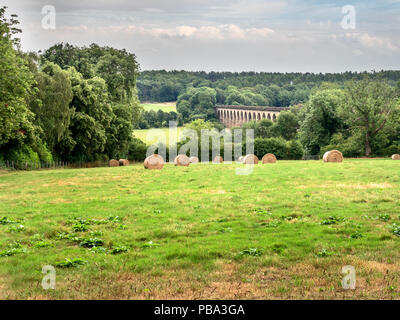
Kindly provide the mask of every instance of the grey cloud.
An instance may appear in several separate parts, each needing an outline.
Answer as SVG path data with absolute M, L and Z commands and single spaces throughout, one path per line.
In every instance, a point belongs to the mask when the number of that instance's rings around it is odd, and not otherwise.
M 7 1 L 10 3 L 15 3 L 20 8 L 22 8 L 28 11 L 35 11 L 44 6 L 50 4 L 56 7 L 58 11 L 63 12 L 86 10 L 107 11 L 122 11 L 120 12 L 135 10 L 146 10 L 146 9 L 170 12 L 194 11 L 199 9 L 203 10 L 207 10 L 211 7 L 218 7 L 234 3 L 239 0 L 230 1 L 226 0 L 142 0 L 135 0 L 131 1 L 123 0 L 87 0 L 83 1 L 75 0 L 68 1 L 62 0 L 18 0 L 14 1 Z
M 143 69 L 233 70 L 278 71 L 302 71 L 325 72 L 352 70 L 399 69 L 400 62 L 397 58 L 400 52 L 398 16 L 400 10 L 393 6 L 393 1 L 387 0 L 376 2 L 374 6 L 369 2 L 354 1 L 357 8 L 357 30 L 345 31 L 340 26 L 342 1 L 330 2 L 297 0 L 273 1 L 251 0 L 229 0 L 149 1 L 75 1 L 65 2 L 57 0 L 52 1 L 57 10 L 57 31 L 46 31 L 41 28 L 41 7 L 51 1 L 33 0 L 5 0 L 10 9 L 18 13 L 24 30 L 22 43 L 25 50 L 43 50 L 58 42 L 68 42 L 78 45 L 88 45 L 93 42 L 126 49 L 137 54 Z

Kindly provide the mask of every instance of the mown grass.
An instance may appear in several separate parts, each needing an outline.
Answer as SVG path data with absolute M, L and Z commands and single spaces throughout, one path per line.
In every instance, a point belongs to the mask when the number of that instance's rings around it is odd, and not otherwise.
M 177 132 L 175 137 L 174 129 L 165 128 L 153 129 L 138 129 L 133 131 L 134 136 L 149 145 L 156 143 L 160 140 L 157 138 L 161 135 L 165 137 L 166 141 L 166 145 L 169 145 L 170 143 L 175 144 L 179 141 L 184 130 L 184 127 L 178 127 L 176 128 Z M 151 136 L 148 136 L 150 132 L 151 132 Z M 171 134 L 172 131 L 172 136 Z
M 199 164 L 187 168 L 168 165 L 161 171 L 145 171 L 141 165 L 125 167 L 0 173 L 0 298 L 35 299 L 182 299 L 265 299 L 276 298 L 367 299 L 371 298 L 398 299 L 400 291 L 399 241 L 394 224 L 400 225 L 400 162 L 388 160 L 347 160 L 342 164 L 325 164 L 321 162 L 281 161 L 273 165 L 258 165 L 250 176 L 235 175 L 235 170 L 240 164 Z M 341 287 L 341 268 L 346 265 L 354 265 L 357 273 L 357 289 L 349 292 Z M 54 265 L 57 271 L 57 290 L 43 290 L 40 284 L 43 276 L 41 270 L 44 265 Z
M 142 104 L 142 108 L 143 107 L 145 111 L 153 111 L 158 112 L 156 111 L 161 110 L 165 112 L 176 112 L 176 102 L 168 102 L 166 103 L 146 103 Z

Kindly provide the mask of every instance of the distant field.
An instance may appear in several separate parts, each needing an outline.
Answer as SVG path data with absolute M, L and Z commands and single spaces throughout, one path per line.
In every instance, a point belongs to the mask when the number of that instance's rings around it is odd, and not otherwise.
M 142 104 L 142 108 L 143 107 L 145 111 L 153 111 L 158 112 L 156 111 L 161 110 L 165 112 L 172 112 L 172 111 L 176 112 L 176 102 L 168 102 L 166 103 L 146 103 Z
M 155 134 L 165 134 L 166 136 L 167 141 L 166 142 L 168 146 L 170 138 L 170 133 L 169 128 L 164 128 L 160 129 L 154 129 L 134 130 L 133 135 L 138 138 L 147 144 L 152 144 L 156 142 L 158 138 L 152 138 L 154 139 L 147 138 L 147 136 L 150 132 L 154 130 Z M 177 130 L 177 139 L 173 139 L 172 143 L 174 143 L 174 144 L 179 141 L 180 136 L 184 129 L 184 127 L 178 127 Z
M 113 168 L 49 170 L 25 172 L 0 172 L 0 299 L 282 299 L 400 299 L 400 161 L 384 160 L 345 160 L 343 164 L 325 163 L 321 161 L 280 161 L 276 164 L 255 166 L 253 174 L 245 176 L 235 174 L 235 169 L 244 166 L 239 164 L 203 164 L 180 167 L 167 164 L 162 171 L 146 171 L 142 164 Z M 41 283 L 43 277 L 42 268 L 47 265 L 56 266 L 56 290 L 42 290 Z M 355 266 L 357 290 L 343 290 L 342 285 L 342 268 L 348 265 Z

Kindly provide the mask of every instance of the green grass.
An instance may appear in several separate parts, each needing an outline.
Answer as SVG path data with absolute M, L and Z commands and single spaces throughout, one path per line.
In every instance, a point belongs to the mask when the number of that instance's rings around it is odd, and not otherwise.
M 234 173 L 239 164 L 199 164 L 186 168 L 167 165 L 160 171 L 147 171 L 140 165 L 125 167 L 0 173 L 0 298 L 35 299 L 173 299 L 216 298 L 225 299 L 311 298 L 332 299 L 355 298 L 359 299 L 378 298 L 386 299 L 399 298 L 400 257 L 399 240 L 393 224 L 400 225 L 400 162 L 388 160 L 347 160 L 342 164 L 325 164 L 321 162 L 281 161 L 273 165 L 258 165 L 251 176 L 239 176 Z M 344 265 L 354 265 L 357 273 L 357 290 L 348 292 L 341 287 L 341 270 Z M 57 271 L 57 290 L 43 290 L 40 285 L 43 275 L 41 271 L 44 265 L 54 265 Z
M 142 104 L 142 108 L 143 107 L 145 111 L 153 111 L 158 112 L 156 111 L 161 110 L 165 112 L 176 112 L 176 103 L 174 102 L 170 102 L 166 103 L 146 103 Z
M 133 132 L 134 136 L 138 138 L 147 144 L 152 144 L 157 142 L 159 138 L 148 138 L 147 135 L 148 135 L 150 131 L 154 131 L 155 135 L 161 134 L 159 135 L 164 134 L 166 138 L 166 144 L 169 145 L 170 137 L 170 129 L 168 128 L 162 128 L 158 129 L 145 129 L 139 130 L 141 129 L 135 130 Z M 173 144 L 176 144 L 179 140 L 182 133 L 184 129 L 184 127 L 178 127 L 177 130 L 177 134 L 176 138 L 172 139 L 171 138 Z

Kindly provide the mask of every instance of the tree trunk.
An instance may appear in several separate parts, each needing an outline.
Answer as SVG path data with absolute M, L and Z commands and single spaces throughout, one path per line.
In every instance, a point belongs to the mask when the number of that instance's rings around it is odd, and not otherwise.
M 370 157 L 371 153 L 370 138 L 368 132 L 368 130 L 365 135 L 365 153 L 366 157 Z

